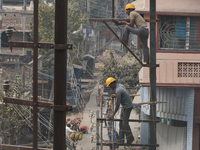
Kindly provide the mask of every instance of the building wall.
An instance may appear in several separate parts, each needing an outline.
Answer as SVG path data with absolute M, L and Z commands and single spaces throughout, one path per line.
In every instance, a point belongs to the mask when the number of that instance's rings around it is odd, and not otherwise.
M 157 117 L 161 117 L 171 119 L 183 121 L 187 121 L 187 150 L 192 150 L 193 129 L 193 120 L 194 100 L 194 88 L 181 88 L 183 89 L 177 88 L 165 88 L 157 87 L 157 101 L 168 101 L 168 103 L 164 104 L 157 104 Z M 150 93 L 149 91 L 149 87 L 142 87 L 142 89 L 141 98 L 142 102 L 148 102 Z M 148 137 L 148 133 L 147 129 L 148 124 L 146 124 L 142 123 L 141 130 L 141 141 L 144 142 L 146 141 Z M 144 105 L 141 107 L 142 113 L 141 118 L 145 118 L 144 119 L 150 115 L 150 106 L 148 105 Z
M 199 71 L 199 70 L 198 66 L 196 69 L 195 67 L 194 64 L 200 65 L 199 64 L 200 62 L 199 57 L 200 59 L 200 54 L 198 53 L 194 54 L 182 53 L 157 53 L 156 55 L 157 59 L 156 63 L 159 64 L 159 68 L 158 66 L 156 70 L 157 79 L 156 81 L 159 86 L 163 85 L 167 86 L 168 85 L 173 86 L 182 85 L 180 86 L 185 86 L 189 85 L 191 86 L 195 86 L 199 87 L 200 82 L 200 78 L 194 76 L 196 70 Z M 149 84 L 149 68 L 147 67 L 143 67 L 142 72 L 142 77 L 141 84 L 145 85 L 148 84 Z M 185 77 L 179 77 L 179 73 L 183 74 L 182 73 L 184 69 L 180 66 L 182 69 L 179 68 L 179 63 L 186 63 L 186 67 L 185 65 L 187 76 Z M 191 73 L 192 76 L 190 77 L 189 78 L 189 73 Z M 190 68 L 195 68 L 193 69 L 190 71 Z
M 23 41 L 23 33 L 27 34 L 26 35 L 24 39 L 24 41 L 30 41 L 28 34 L 30 31 L 30 23 L 34 22 L 33 21 L 33 10 L 31 9 L 27 9 L 25 12 L 22 8 L 22 6 L 3 6 L 3 9 L 1 10 L 0 17 L 0 30 L 1 36 L 0 38 L 4 38 L 4 40 L 0 42 L 8 43 L 7 42 L 7 37 L 5 37 L 5 33 L 4 32 L 6 31 L 7 27 L 12 27 L 16 29 L 17 31 L 17 33 L 13 34 L 12 39 L 14 41 Z M 0 47 L 0 53 L 3 54 L 11 54 L 9 53 L 16 54 L 23 54 L 25 55 L 24 49 L 22 48 L 13 48 L 13 51 L 11 52 L 9 47 L 5 46 L 7 47 Z M 31 6 L 27 7 L 28 8 Z
M 199 5 L 200 7 L 200 1 L 198 0 L 189 0 L 191 1 L 185 0 L 167 0 L 169 1 L 161 0 L 157 0 L 156 3 L 156 7 L 157 11 L 163 11 L 168 12 L 166 11 L 177 12 L 193 12 L 197 13 L 200 12 Z M 149 10 L 150 4 L 149 6 L 149 1 L 151 0 L 145 0 L 146 2 L 145 9 L 148 10 Z
M 26 66 L 29 66 L 29 64 L 27 63 L 31 62 L 32 58 L 32 56 L 30 52 L 28 54 L 23 56 L 17 55 L 4 54 L 0 54 L 0 70 L 1 68 L 0 74 L 1 78 L 5 78 L 10 79 L 15 78 L 16 74 L 17 76 L 19 75 L 25 79 L 23 80 L 29 79 L 30 77 L 30 72 L 33 72 Z M 39 60 L 39 66 L 41 66 L 41 62 Z
M 159 144 L 159 150 L 186 150 L 187 148 L 187 141 L 186 143 L 187 132 L 186 127 L 182 127 L 170 126 L 163 123 L 157 123 L 156 126 L 156 131 L 157 141 Z M 171 138 L 168 138 L 169 137 Z
M 190 0 L 192 1 L 184 0 L 167 0 L 169 1 L 161 0 L 157 0 L 156 3 L 156 9 L 157 11 L 170 12 L 187 12 L 196 13 L 200 13 L 200 8 L 199 10 L 200 2 L 199 0 Z M 133 3 L 138 11 L 142 10 L 143 11 L 149 11 L 150 5 L 150 0 L 141 0 L 133 2 Z
M 141 144 L 148 144 L 149 142 L 149 123 L 141 123 Z M 141 112 L 141 119 L 150 119 L 149 115 L 146 115 L 142 110 Z
M 156 111 L 157 109 L 157 117 L 161 117 L 171 119 L 182 121 L 187 121 L 187 113 L 185 110 L 187 109 L 188 105 L 186 105 L 188 100 L 187 97 L 188 96 L 187 94 L 188 90 L 191 90 L 188 88 L 171 88 L 157 87 L 157 101 L 163 102 L 166 101 L 168 102 L 166 103 L 157 104 Z M 149 100 L 150 96 L 150 91 L 148 87 L 143 87 L 142 90 L 142 94 L 144 95 L 142 99 L 143 102 L 147 102 Z M 145 114 L 149 115 L 150 113 L 150 106 L 148 105 L 144 105 L 142 106 L 142 110 Z M 193 99 L 194 101 L 194 96 Z
M 10 26 L 15 28 L 16 30 L 21 31 L 26 30 L 24 31 L 29 31 L 30 29 L 30 22 L 33 22 L 33 14 L 32 10 L 31 12 L 27 12 L 21 11 L 23 12 L 17 11 L 11 12 L 7 11 L 3 11 L 2 14 L 2 29 L 5 30 L 6 28 Z

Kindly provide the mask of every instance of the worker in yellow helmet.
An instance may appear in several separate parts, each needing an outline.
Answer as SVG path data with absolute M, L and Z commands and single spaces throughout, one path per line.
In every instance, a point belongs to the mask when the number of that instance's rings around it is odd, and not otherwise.
M 123 21 L 119 22 L 115 20 L 113 20 L 116 25 L 125 25 L 123 34 L 122 38 L 119 38 L 119 40 L 123 43 L 127 45 L 128 43 L 129 34 L 130 32 L 139 36 L 141 40 L 142 43 L 143 53 L 144 58 L 143 59 L 145 64 L 149 64 L 149 49 L 147 43 L 149 32 L 147 25 L 144 19 L 140 14 L 135 11 L 135 6 L 131 3 L 130 3 L 126 5 L 125 9 L 124 9 L 129 16 L 130 18 L 130 22 Z M 136 25 L 136 27 L 133 26 Z
M 114 90 L 115 94 L 114 94 L 110 97 L 116 97 L 116 104 L 114 112 L 108 117 L 111 119 L 113 119 L 119 108 L 119 107 L 121 103 L 122 107 L 120 118 L 124 121 L 120 121 L 119 127 L 120 125 L 119 136 L 119 144 L 124 144 L 124 135 L 125 135 L 127 140 L 127 144 L 131 144 L 134 140 L 134 138 L 128 121 L 130 116 L 131 111 L 133 107 L 131 99 L 129 95 L 129 94 L 126 89 L 122 84 L 118 84 L 114 78 L 113 77 L 109 77 L 106 81 L 107 86 Z

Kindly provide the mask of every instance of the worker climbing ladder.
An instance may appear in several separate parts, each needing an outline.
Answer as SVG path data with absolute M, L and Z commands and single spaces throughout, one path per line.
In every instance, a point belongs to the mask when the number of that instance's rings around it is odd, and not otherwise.
M 150 120 L 130 120 L 129 118 L 129 122 L 149 122 L 150 130 L 150 135 L 149 144 L 123 144 L 121 145 L 134 146 L 142 146 L 149 147 L 150 150 L 155 150 L 157 149 L 155 148 L 159 146 L 157 143 L 156 138 L 156 123 L 159 122 L 156 118 L 156 104 L 159 103 L 164 103 L 162 102 L 157 102 L 156 97 L 156 67 L 160 67 L 156 63 L 156 21 L 157 23 L 156 16 L 156 0 L 150 0 L 150 21 L 149 19 L 150 25 L 150 63 L 148 64 L 144 64 L 129 48 L 126 44 L 127 43 L 123 42 L 107 23 L 108 22 L 125 21 L 129 21 L 131 20 L 123 19 L 119 19 L 115 18 L 114 14 L 114 0 L 112 0 L 112 18 L 102 18 L 98 19 L 94 18 L 88 20 L 94 22 L 103 22 L 108 28 L 116 37 L 126 48 L 136 59 L 143 67 L 149 67 L 150 75 L 150 98 L 149 102 L 141 104 L 149 104 L 150 106 Z M 97 148 L 98 150 L 98 145 L 101 145 L 101 150 L 103 149 L 103 146 L 108 146 L 113 145 L 112 148 L 114 150 L 114 146 L 116 143 L 114 142 L 114 138 L 111 139 L 113 139 L 112 144 L 110 143 L 103 143 L 102 136 L 100 137 L 101 141 L 99 144 L 97 140 Z M 97 122 L 101 122 L 101 124 L 102 124 L 102 121 L 107 120 L 103 118 L 101 114 L 101 118 L 97 118 Z M 115 121 L 121 121 L 121 119 L 112 119 L 113 123 Z M 114 131 L 114 127 L 112 127 L 113 132 Z M 113 106 L 114 108 L 114 104 L 113 102 Z M 99 135 L 98 132 L 97 135 Z M 101 126 L 102 129 L 102 125 Z

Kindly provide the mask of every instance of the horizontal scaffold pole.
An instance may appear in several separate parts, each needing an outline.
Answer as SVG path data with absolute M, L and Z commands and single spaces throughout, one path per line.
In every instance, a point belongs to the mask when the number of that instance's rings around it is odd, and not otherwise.
M 149 147 L 159 147 L 159 144 L 119 144 L 115 143 L 115 145 L 122 146 L 136 146 Z M 111 143 L 104 143 L 106 142 L 103 143 L 102 142 L 103 146 L 110 146 L 113 144 Z M 100 145 L 101 143 L 97 143 L 97 145 Z
M 113 22 L 113 20 L 119 21 L 123 21 L 130 22 L 130 19 L 126 19 L 112 18 L 90 18 L 89 21 L 92 22 L 103 22 L 104 21 L 109 22 Z
M 129 122 L 154 122 L 159 123 L 159 120 L 143 120 L 133 119 L 129 119 Z M 101 118 L 97 118 L 97 121 L 101 121 L 110 120 L 117 121 L 121 121 L 124 119 L 115 119 Z
M 136 103 L 141 105 L 146 104 L 150 104 L 148 105 L 152 104 L 165 103 L 169 103 L 166 101 L 157 101 L 153 102 L 147 101 L 149 102 L 146 102 Z

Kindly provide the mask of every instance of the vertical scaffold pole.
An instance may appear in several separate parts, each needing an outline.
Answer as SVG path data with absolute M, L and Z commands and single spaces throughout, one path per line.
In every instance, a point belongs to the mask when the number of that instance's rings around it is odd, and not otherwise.
M 103 150 L 103 121 L 100 122 L 101 132 L 100 130 L 101 134 L 101 150 Z M 101 118 L 103 118 L 103 114 L 102 116 L 103 110 L 103 99 L 100 91 L 100 105 L 101 111 L 100 109 L 101 113 Z
M 62 106 L 66 106 L 66 73 L 67 67 L 66 69 L 67 63 L 67 54 L 66 49 L 55 49 L 55 53 L 54 72 L 54 105 Z M 56 0 L 55 3 L 55 45 L 62 44 L 67 44 L 67 16 L 68 4 L 68 0 Z M 56 150 L 66 150 L 66 140 L 65 134 L 66 128 L 65 130 L 66 124 L 66 112 L 64 111 L 60 111 L 54 110 L 54 144 L 53 149 Z
M 114 145 L 115 139 L 115 133 L 114 124 L 114 120 L 112 120 L 112 150 L 115 150 L 115 145 L 114 147 L 115 143 Z M 114 102 L 115 102 L 113 97 L 112 99 L 111 97 L 112 105 L 112 112 L 114 112 Z
M 114 0 L 112 0 L 112 18 L 116 17 L 115 16 L 115 11 L 114 13 L 115 9 L 115 5 Z
M 156 65 L 156 0 L 150 0 L 150 64 L 151 66 Z M 156 100 L 156 67 L 150 67 L 150 100 L 151 102 L 155 102 Z M 156 123 L 152 122 L 150 124 L 150 141 L 149 139 L 150 144 L 156 144 Z M 151 104 L 150 107 L 150 119 L 152 120 L 156 120 L 156 106 L 155 104 Z M 150 150 L 156 150 L 156 147 L 150 147 Z
M 33 150 L 37 150 L 37 146 L 38 142 L 37 140 L 38 132 L 38 100 L 38 0 L 35 0 L 34 3 L 34 41 L 33 58 Z
M 99 142 L 99 121 L 96 120 L 96 143 L 98 144 Z M 96 113 L 96 118 L 99 118 L 99 110 L 97 110 Z M 99 150 L 99 146 L 97 145 L 96 146 L 96 150 Z

